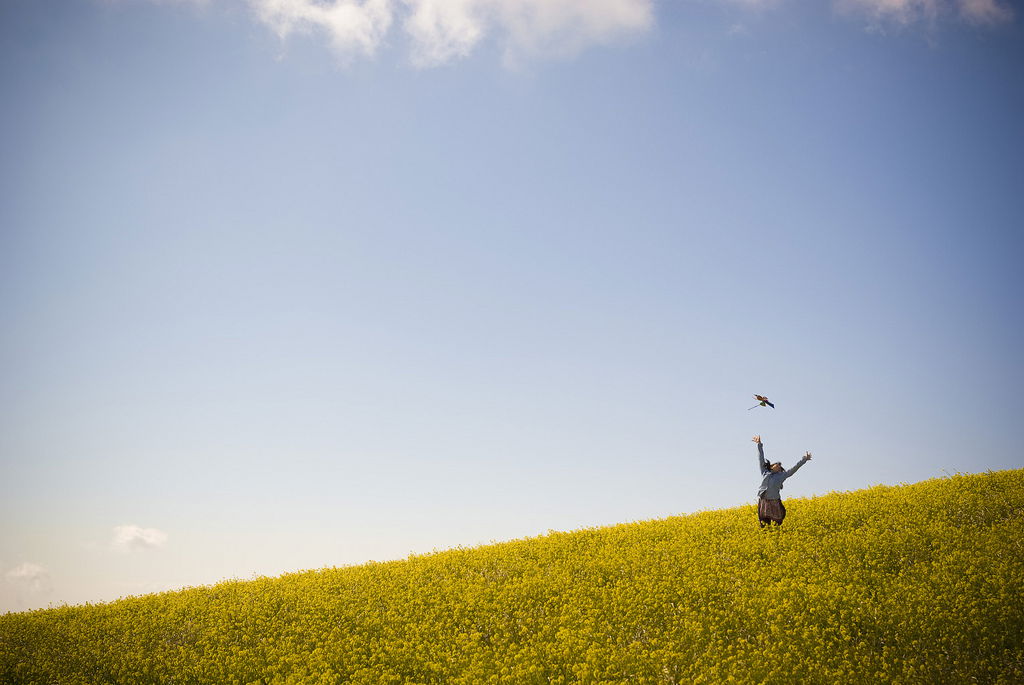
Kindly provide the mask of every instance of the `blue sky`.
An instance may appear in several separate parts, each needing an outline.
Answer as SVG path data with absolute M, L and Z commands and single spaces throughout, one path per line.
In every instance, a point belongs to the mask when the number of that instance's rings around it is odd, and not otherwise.
M 1021 199 L 1024 195 L 1024 39 L 1018 12 L 996 0 L 704 2 L 509 0 L 323 2 L 270 0 L 13 2 L 0 7 L 0 136 L 0 608 L 4 612 L 369 560 L 752 502 L 758 486 L 750 435 L 763 434 L 768 454 L 789 464 L 807 449 L 816 455 L 783 492 L 794 497 L 1023 465 L 1016 433 L 1022 327 Z M 768 394 L 778 408 L 748 411 L 753 393 Z

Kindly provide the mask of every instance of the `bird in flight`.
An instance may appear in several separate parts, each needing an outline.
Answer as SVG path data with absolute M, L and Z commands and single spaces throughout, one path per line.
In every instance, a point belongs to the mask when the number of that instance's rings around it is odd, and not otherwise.
M 774 409 L 775 405 L 769 401 L 767 397 L 759 395 L 755 395 L 753 396 L 759 403 L 753 407 L 749 408 L 748 411 L 755 408 L 759 406 L 766 406 L 770 407 Z

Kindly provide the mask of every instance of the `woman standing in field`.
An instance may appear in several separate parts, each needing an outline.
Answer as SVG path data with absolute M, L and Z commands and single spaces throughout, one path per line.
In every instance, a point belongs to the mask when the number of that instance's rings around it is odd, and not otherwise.
M 761 527 L 771 524 L 781 526 L 786 514 L 786 510 L 781 500 L 781 491 L 784 481 L 794 474 L 802 465 L 811 459 L 811 452 L 806 452 L 804 456 L 798 463 L 788 470 L 783 470 L 780 462 L 769 463 L 764 456 L 763 446 L 760 435 L 755 435 L 752 440 L 758 445 L 758 462 L 762 480 L 758 493 L 758 516 Z

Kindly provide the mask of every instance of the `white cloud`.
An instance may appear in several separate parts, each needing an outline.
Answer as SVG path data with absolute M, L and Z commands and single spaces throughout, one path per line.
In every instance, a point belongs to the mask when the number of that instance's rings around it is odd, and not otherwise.
M 501 0 L 495 3 L 495 13 L 508 37 L 506 60 L 514 59 L 521 55 L 572 55 L 593 44 L 608 44 L 625 36 L 648 30 L 653 25 L 653 8 L 650 0 Z
M 337 53 L 347 59 L 356 54 L 372 57 L 392 24 L 393 13 L 392 0 L 335 0 L 326 3 L 315 0 L 250 0 L 260 20 L 269 26 L 283 39 L 296 32 L 322 31 L 326 33 Z
M 345 60 L 355 56 L 372 56 L 384 41 L 399 11 L 404 14 L 403 27 L 411 42 L 410 51 L 412 63 L 421 67 L 435 66 L 469 55 L 488 33 L 498 34 L 505 42 L 506 57 L 574 54 L 591 45 L 608 43 L 624 36 L 649 29 L 653 22 L 653 0 L 400 0 L 359 0 L 249 0 L 259 19 L 283 39 L 295 33 L 323 32 L 329 37 L 336 52 Z
M 123 525 L 114 527 L 114 536 L 111 544 L 114 549 L 130 551 L 162 547 L 166 542 L 168 537 L 166 533 L 154 528 L 145 528 L 135 525 Z
M 8 571 L 5 575 L 6 579 L 20 588 L 34 594 L 44 594 L 50 591 L 51 585 L 49 572 L 41 566 L 34 563 L 26 562 Z
M 415 65 L 425 67 L 438 65 L 469 54 L 487 30 L 488 17 L 479 0 L 405 0 L 411 11 L 403 26 L 412 39 L 412 60 Z
M 387 40 L 395 25 L 400 25 L 408 41 L 411 64 L 421 68 L 436 67 L 468 56 L 486 40 L 496 40 L 503 51 L 506 65 L 515 65 L 527 58 L 571 56 L 593 46 L 604 45 L 648 31 L 655 24 L 654 0 L 237 0 L 250 6 L 258 19 L 284 40 L 295 34 L 318 34 L 326 37 L 341 60 L 346 63 L 357 57 L 373 57 Z M 1008 0 L 831 0 L 837 13 L 864 18 L 871 28 L 904 27 L 947 20 L 982 25 L 996 25 L 1013 21 L 1015 14 Z M 742 12 L 781 11 L 798 3 L 793 0 L 726 0 Z M 160 3 L 206 4 L 210 0 L 149 0 Z M 732 36 L 743 31 L 743 22 L 735 22 L 729 32 Z M 99 0 L 119 3 L 127 0 Z

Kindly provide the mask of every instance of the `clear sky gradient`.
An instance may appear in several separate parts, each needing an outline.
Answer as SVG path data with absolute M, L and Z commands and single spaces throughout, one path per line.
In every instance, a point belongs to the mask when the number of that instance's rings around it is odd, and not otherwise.
M 789 465 L 807 449 L 815 459 L 785 486 L 793 497 L 1024 465 L 1020 446 L 1024 175 L 1024 33 L 1019 13 L 994 0 L 705 2 L 480 0 L 410 2 L 7 0 L 0 13 L 0 612 L 336 565 L 754 502 L 758 480 L 752 434 L 763 434 L 767 454 Z M 754 393 L 767 394 L 778 406 L 748 411 Z

